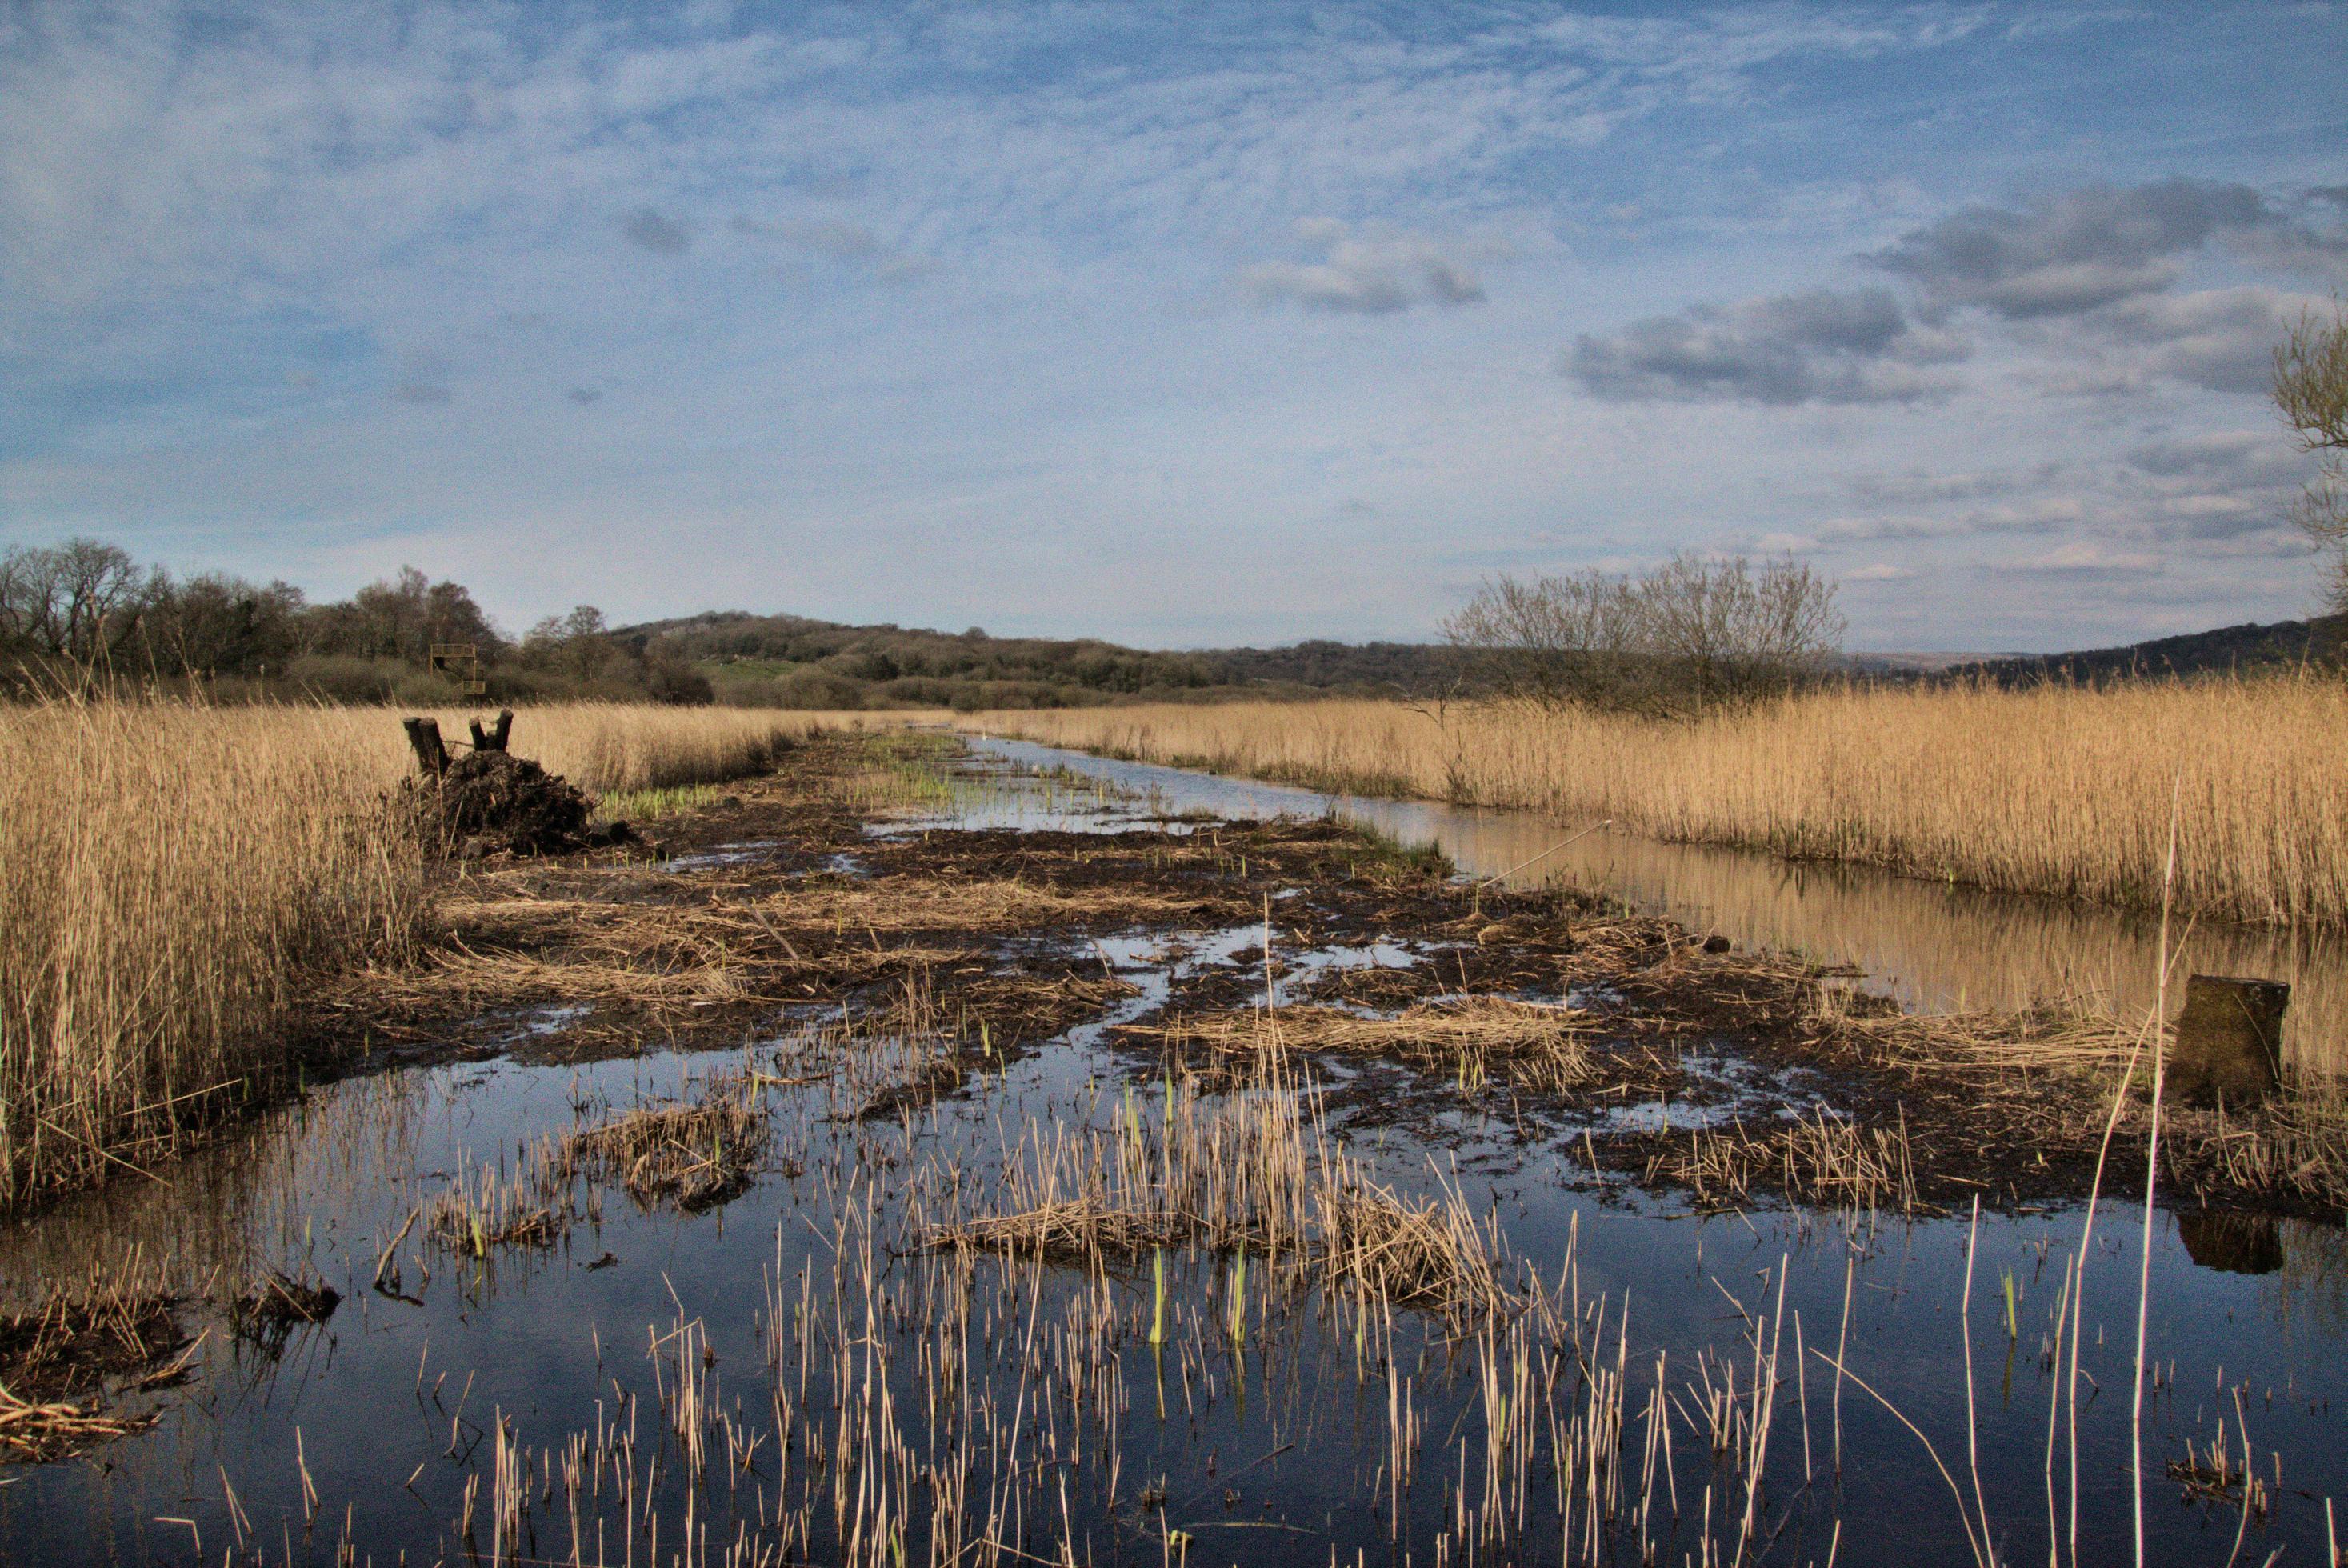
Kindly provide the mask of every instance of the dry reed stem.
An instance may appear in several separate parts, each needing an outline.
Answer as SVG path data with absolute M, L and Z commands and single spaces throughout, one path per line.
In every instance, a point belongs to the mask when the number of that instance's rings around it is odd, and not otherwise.
M 120 1415 L 108 1413 L 95 1405 L 57 1401 L 39 1402 L 25 1399 L 0 1384 L 0 1458 L 15 1463 L 44 1463 L 72 1456 L 96 1445 L 146 1429 L 160 1419 L 157 1413 Z

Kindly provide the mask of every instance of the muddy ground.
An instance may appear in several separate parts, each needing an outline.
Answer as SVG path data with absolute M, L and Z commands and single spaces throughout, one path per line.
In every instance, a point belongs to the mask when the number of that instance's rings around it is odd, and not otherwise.
M 1184 1069 L 1209 1082 L 1253 1052 L 1283 1049 L 1320 1079 L 1333 1128 L 1399 1125 L 1438 1144 L 1492 1138 L 1564 1148 L 1594 1189 L 1663 1188 L 1722 1208 L 1768 1197 L 1921 1211 L 2042 1206 L 2086 1195 L 2134 1037 L 2110 1021 L 2048 1014 L 1910 1019 L 1843 974 L 1560 892 L 1475 887 L 1440 861 L 1333 820 L 1148 820 L 1104 802 L 1094 831 L 946 827 L 951 775 L 968 765 L 944 736 L 818 736 L 703 810 L 637 826 L 651 841 L 563 857 L 452 862 L 431 949 L 415 967 L 362 975 L 319 1000 L 309 1025 L 320 1058 L 348 1066 L 458 1054 L 574 1061 L 658 1047 L 736 1047 L 814 1021 L 886 1016 L 940 1042 L 932 1074 L 864 1108 L 879 1116 L 935 1093 L 983 1093 L 987 1066 L 1089 1025 L 1138 1079 Z M 2287 1098 L 2249 1120 L 2183 1109 L 2165 1124 L 2164 1183 L 2182 1204 L 2337 1216 L 2348 1183 L 2338 1116 L 2311 1099 Z M 2144 1112 L 2138 1092 L 2124 1098 L 2104 1181 L 2115 1191 L 2141 1181 Z

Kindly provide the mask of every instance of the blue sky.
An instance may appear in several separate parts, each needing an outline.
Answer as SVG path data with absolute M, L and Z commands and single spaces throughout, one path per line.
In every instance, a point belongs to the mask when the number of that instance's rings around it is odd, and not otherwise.
M 52 5 L 0 9 L 0 543 L 95 533 L 175 568 L 223 568 L 337 595 L 406 562 L 468 583 L 509 627 L 588 600 L 621 621 L 720 606 L 1179 645 L 1426 634 L 1491 572 L 1637 567 L 1673 551 L 1792 552 L 1838 579 L 1856 647 L 2054 649 L 2308 612 L 2317 573 L 2281 516 L 2307 468 L 2262 400 L 2267 355 L 2283 323 L 2348 283 L 2348 12 L 2337 5 L 1138 6 Z

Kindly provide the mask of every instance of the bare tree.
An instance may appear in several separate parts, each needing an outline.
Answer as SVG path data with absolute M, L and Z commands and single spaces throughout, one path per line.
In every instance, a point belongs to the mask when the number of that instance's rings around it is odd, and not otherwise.
M 1647 652 L 1661 666 L 1660 687 L 1680 707 L 1699 709 L 1724 703 L 1745 705 L 1785 691 L 1815 676 L 1841 642 L 1846 624 L 1834 606 L 1834 585 L 1808 567 L 1787 559 L 1754 567 L 1742 558 L 1716 562 L 1681 552 L 1641 582 L 1639 594 L 1645 610 Z
M 2301 449 L 2316 456 L 2319 469 L 2291 509 L 2291 519 L 2328 557 L 2327 604 L 2333 616 L 2348 615 L 2348 312 L 2335 296 L 2330 322 L 2305 312 L 2275 351 L 2271 397 L 2286 423 L 2291 427 Z
M 124 550 L 94 540 L 74 539 L 54 547 L 15 547 L 0 556 L 0 642 L 13 644 L 32 654 L 90 667 L 128 647 L 138 632 L 140 614 L 159 589 L 160 575 L 142 573 Z
M 1717 561 L 1681 552 L 1643 577 L 1617 576 L 1593 571 L 1568 577 L 1502 575 L 1487 583 L 1444 629 L 1485 684 L 1500 694 L 1550 707 L 1577 707 L 1653 716 L 1684 716 L 1722 705 L 1750 705 L 1814 677 L 1840 643 L 1845 624 L 1834 605 L 1834 585 L 1809 568 L 1787 560 L 1756 567 L 1743 559 Z
M 1552 708 L 1568 706 L 1634 707 L 1627 698 L 1643 681 L 1643 608 L 1636 591 L 1628 580 L 1594 571 L 1562 578 L 1539 574 L 1521 580 L 1505 573 L 1487 583 L 1469 603 L 1443 624 L 1449 642 L 1466 653 L 1480 682 L 1509 696 Z

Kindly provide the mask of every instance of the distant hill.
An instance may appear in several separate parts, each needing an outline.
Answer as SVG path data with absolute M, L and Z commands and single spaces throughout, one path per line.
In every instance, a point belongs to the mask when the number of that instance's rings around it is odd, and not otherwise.
M 940 707 L 961 708 L 1085 706 L 1120 701 L 1216 700 L 1377 692 L 1419 694 L 1437 690 L 1453 676 L 1453 655 L 1440 645 L 1311 641 L 1282 648 L 1159 652 L 1132 648 L 1097 639 L 997 638 L 974 626 L 960 634 L 891 624 L 850 625 L 785 614 L 714 612 L 617 628 L 616 638 L 691 662 L 708 678 L 720 702 L 805 708 Z
M 1215 701 L 1356 695 L 1420 696 L 1460 689 L 1468 681 L 1461 655 L 1443 644 L 1311 640 L 1280 647 L 1151 652 L 1096 639 L 998 638 L 976 627 L 959 633 L 891 624 L 851 625 L 791 615 L 710 612 L 618 628 L 612 634 L 625 646 L 692 664 L 723 703 L 797 708 L 1053 707 L 1144 701 Z M 2297 621 L 2232 626 L 2127 645 L 2044 655 L 1882 653 L 1844 655 L 1839 666 L 1859 678 L 1934 681 L 1983 679 L 2008 686 L 2050 681 L 2096 683 L 2295 666 L 2327 645 L 2322 624 Z
M 2096 684 L 2132 678 L 2161 678 L 2273 670 L 2324 658 L 2334 632 L 2326 623 L 2302 620 L 2263 624 L 2249 623 L 2123 645 L 2034 656 L 2012 656 L 1952 665 L 1940 673 L 1945 677 L 1982 678 L 2003 686 L 2054 681 Z

